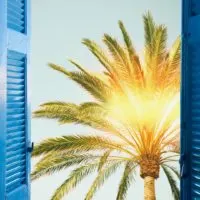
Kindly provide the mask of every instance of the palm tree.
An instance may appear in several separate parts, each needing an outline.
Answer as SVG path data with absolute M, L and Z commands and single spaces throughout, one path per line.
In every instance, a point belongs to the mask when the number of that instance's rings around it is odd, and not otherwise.
M 68 168 L 74 165 L 75 168 L 68 177 L 52 196 L 52 200 L 60 200 L 79 184 L 84 178 L 93 172 L 97 171 L 97 176 L 91 186 L 84 200 L 91 200 L 102 184 L 121 166 L 125 168 L 119 183 L 118 192 L 116 196 L 116 200 L 124 200 L 134 177 L 135 170 L 139 167 L 141 177 L 144 181 L 144 200 L 156 200 L 155 187 L 155 180 L 159 177 L 160 169 L 164 171 L 170 185 L 174 199 L 179 200 L 179 189 L 176 182 L 179 175 L 178 170 L 174 167 L 173 162 L 176 162 L 179 154 L 179 89 L 180 79 L 179 75 L 180 71 L 180 38 L 178 37 L 171 48 L 167 49 L 166 45 L 167 35 L 167 28 L 163 25 L 156 25 L 150 13 L 143 15 L 145 36 L 144 57 L 140 59 L 125 28 L 123 23 L 119 20 L 119 27 L 122 33 L 124 41 L 123 46 L 114 38 L 106 33 L 103 37 L 103 42 L 108 50 L 106 51 L 93 41 L 87 39 L 83 39 L 83 43 L 98 60 L 105 69 L 101 74 L 90 72 L 73 60 L 69 60 L 79 71 L 68 71 L 64 67 L 50 63 L 50 67 L 62 73 L 75 82 L 92 95 L 94 100 L 78 104 L 56 101 L 49 102 L 42 104 L 38 110 L 34 112 L 34 116 L 38 118 L 48 118 L 57 120 L 61 124 L 75 123 L 91 127 L 99 131 L 98 133 L 84 135 L 82 134 L 75 134 L 54 138 L 47 139 L 36 145 L 32 157 L 42 156 L 32 173 L 32 180 L 38 179 L 42 176 L 51 174 Z

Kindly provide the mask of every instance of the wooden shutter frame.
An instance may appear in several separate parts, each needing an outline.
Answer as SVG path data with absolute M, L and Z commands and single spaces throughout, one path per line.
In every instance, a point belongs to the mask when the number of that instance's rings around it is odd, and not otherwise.
M 180 185 L 181 191 L 181 200 L 189 200 L 189 197 L 191 197 L 190 190 L 187 188 L 191 188 L 190 185 L 189 172 L 190 162 L 190 158 L 191 152 L 190 154 L 189 140 L 190 142 L 189 133 L 189 123 L 190 109 L 191 111 L 190 106 L 188 96 L 189 98 L 189 92 L 188 83 L 190 82 L 188 78 L 189 78 L 188 73 L 188 43 L 187 45 L 189 35 L 188 33 L 188 29 L 189 7 L 189 1 L 187 0 L 183 0 L 182 3 L 182 41 L 181 72 L 181 150 L 180 165 L 181 181 Z
M 198 87 L 196 94 L 192 90 L 194 86 L 193 79 L 194 74 L 193 69 L 196 70 L 200 65 L 199 58 L 198 63 L 194 63 L 194 59 L 193 54 L 195 53 L 194 48 L 197 43 L 199 45 L 198 49 L 195 49 L 196 51 L 200 52 L 200 4 L 199 0 L 183 0 L 182 3 L 182 54 L 181 83 L 181 186 L 181 200 L 194 200 L 200 198 L 200 173 L 198 176 L 196 169 L 193 171 L 196 167 L 199 169 L 200 165 L 197 166 L 193 162 L 196 158 L 196 154 L 194 157 L 194 149 L 193 145 L 195 146 L 200 143 L 196 141 L 197 137 L 196 133 L 194 134 L 195 130 L 199 135 L 200 129 L 196 130 L 191 126 L 196 125 L 197 121 L 193 121 L 193 117 L 195 118 L 200 117 L 193 113 L 192 112 L 193 109 L 200 109 L 199 105 L 194 106 L 194 102 L 198 99 L 196 95 L 200 92 Z M 199 86 L 200 82 L 198 81 L 195 83 Z M 194 94 L 195 94 L 195 99 L 192 98 Z M 197 182 L 197 175 L 199 180 Z M 200 156 L 197 158 L 200 159 Z
M 7 23 L 6 25 L 7 18 L 6 1 L 4 1 L 0 0 L 0 199 L 5 199 L 5 144 L 6 136 L 5 131 L 6 133 L 6 126 L 5 128 L 6 120 L 5 122 L 6 116 L 6 103 L 5 105 L 6 99 L 6 73 L 7 53 Z
M 30 51 L 30 0 L 24 0 L 26 4 L 25 7 L 25 33 L 19 33 L 14 30 L 7 28 L 7 0 L 0 0 L 0 199 L 3 200 L 8 199 L 12 199 L 12 193 L 7 197 L 5 186 L 5 175 L 6 151 L 5 153 L 6 145 L 6 120 L 7 110 L 6 106 L 7 98 L 7 53 L 8 49 L 14 51 L 26 54 L 26 65 L 25 72 L 26 76 L 25 91 L 26 91 L 25 96 L 25 111 L 26 119 L 25 123 L 26 141 L 26 146 L 27 150 L 26 155 L 26 183 L 27 187 L 25 188 L 27 195 L 23 197 L 20 193 L 14 198 L 21 200 L 26 200 L 30 199 L 30 151 L 32 146 L 30 136 L 30 120 L 31 116 L 30 111 Z

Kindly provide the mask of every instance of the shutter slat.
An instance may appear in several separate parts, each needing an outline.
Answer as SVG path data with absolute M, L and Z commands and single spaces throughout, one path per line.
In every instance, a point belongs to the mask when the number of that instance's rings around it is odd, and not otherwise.
M 24 85 L 20 85 L 16 84 L 18 85 L 14 84 L 7 84 L 8 91 L 9 90 L 24 90 Z
M 19 78 L 24 79 L 24 73 L 22 72 L 23 73 L 15 72 L 11 72 L 8 70 L 7 76 L 10 78 Z
M 24 183 L 25 179 L 24 177 L 20 177 L 22 178 L 18 178 L 8 184 L 6 184 L 6 191 L 9 192 L 10 192 L 16 188 L 20 186 Z
M 17 143 L 7 146 L 7 152 L 15 151 L 16 150 L 22 148 L 24 148 L 25 144 L 25 142 L 21 142 Z
M 24 114 L 19 114 L 7 115 L 7 119 L 8 121 L 17 120 L 21 120 L 25 118 L 25 114 L 23 113 Z
M 24 101 L 15 102 L 15 103 L 11 101 L 8 101 L 7 108 L 23 108 L 25 103 Z M 16 97 L 12 97 L 12 98 L 16 98 Z M 20 98 L 22 98 L 20 97 Z M 10 97 L 11 98 L 11 97 Z M 23 98 L 24 98 L 24 97 Z
M 9 9 L 14 11 L 14 12 L 22 14 L 23 12 L 24 14 L 24 6 L 22 3 L 21 5 L 17 3 L 17 0 L 16 3 L 11 2 L 8 0 L 8 5 Z
M 24 113 L 25 109 L 23 108 L 11 108 L 13 109 L 8 109 L 7 113 L 10 114 L 14 114 L 15 113 L 19 114 Z
M 14 23 L 19 25 L 22 26 L 24 25 L 24 21 L 19 19 L 17 16 L 13 15 L 9 15 L 8 17 L 8 21 L 10 21 L 14 22 Z M 22 18 L 23 20 L 23 15 Z
M 9 70 L 7 71 L 19 72 L 24 73 L 24 68 L 22 67 L 17 67 L 12 65 L 8 65 L 7 69 Z
M 25 127 L 26 126 L 17 126 L 15 127 L 7 128 L 7 132 L 8 134 L 11 133 L 20 131 L 24 131 Z
M 8 78 L 8 83 L 15 84 L 20 84 L 20 85 L 24 83 L 24 79 L 13 79 L 8 77 L 7 80 Z
M 9 177 L 15 174 L 16 173 L 25 171 L 25 168 L 20 166 L 15 167 L 17 168 L 13 168 L 13 169 L 6 172 L 6 176 Z
M 18 184 L 22 183 L 26 176 L 25 171 L 19 171 L 18 169 L 26 169 L 26 142 L 25 123 L 26 119 L 25 112 L 25 80 L 25 55 L 14 51 L 9 51 L 8 54 L 7 82 L 7 131 L 6 154 L 6 171 L 10 173 L 6 173 L 6 190 L 11 191 L 16 188 Z M 19 9 L 14 12 L 21 12 Z
M 23 154 L 19 154 L 21 155 L 16 155 L 12 157 L 7 158 L 6 161 L 10 163 L 13 163 L 19 160 L 21 160 L 25 159 L 25 156 L 27 155 Z
M 22 59 L 20 56 L 18 60 L 17 56 L 17 54 L 15 57 L 11 57 L 9 58 L 8 56 L 8 65 L 11 65 L 19 68 L 23 67 L 24 63 L 23 59 Z
M 18 120 L 10 121 L 7 123 L 7 127 L 11 127 L 20 126 L 25 124 L 25 120 L 23 118 L 22 120 Z
M 16 0 L 15 1 L 11 0 L 8 0 L 7 3 L 7 24 L 8 28 L 9 28 L 21 33 L 25 33 L 25 3 L 24 1 L 20 1 Z
M 24 5 L 24 0 L 9 0 L 9 3 L 14 4 L 16 4 L 20 6 L 20 7 Z
M 16 105 L 20 106 L 21 103 L 22 107 L 23 107 L 24 102 L 25 98 L 24 96 L 18 96 L 20 97 L 14 96 L 8 96 L 7 100 L 8 102 L 8 106 L 7 104 L 8 108 L 12 109 L 13 108 L 15 107 L 12 107 L 12 103 L 13 105 L 15 101 L 15 106 L 18 106 Z
M 0 200 L 30 200 L 30 154 L 28 150 L 30 143 L 30 129 L 29 120 L 30 116 L 29 105 L 29 89 L 27 75 L 29 74 L 30 42 L 30 0 L 0 0 L 0 65 L 1 70 L 0 85 L 0 143 Z
M 22 96 L 23 95 L 24 97 L 24 90 L 20 91 L 21 90 L 9 90 L 8 88 L 7 93 L 9 96 Z
M 7 184 L 11 183 L 17 179 L 20 179 L 24 177 L 25 173 L 24 171 L 22 172 L 18 172 L 9 177 L 6 178 L 6 184 Z
M 7 171 L 9 171 L 13 169 L 18 166 L 25 166 L 25 159 L 23 160 L 19 160 L 15 162 L 7 164 L 6 172 Z
M 21 154 L 25 154 L 26 153 L 24 149 L 18 149 L 18 150 L 10 152 L 7 152 L 6 154 L 6 158 L 8 158 Z M 23 167 L 25 167 L 24 165 Z

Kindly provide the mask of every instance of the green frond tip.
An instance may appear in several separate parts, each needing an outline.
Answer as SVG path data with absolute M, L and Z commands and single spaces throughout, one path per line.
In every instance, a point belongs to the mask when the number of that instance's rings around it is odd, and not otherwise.
M 90 164 L 83 166 L 79 167 L 72 171 L 68 179 L 61 184 L 60 187 L 58 187 L 56 191 L 52 197 L 51 200 L 60 200 L 72 190 L 88 175 L 93 172 L 97 168 L 98 164 L 99 163 L 93 163 L 95 164 Z
M 163 164 L 163 165 L 167 167 L 174 172 L 174 174 L 178 177 L 176 178 L 180 179 L 180 170 L 179 170 L 174 167 L 169 165 Z
M 48 63 L 48 66 L 57 71 L 61 72 L 66 75 L 69 76 L 72 74 L 63 67 L 62 66 L 51 63 Z
M 41 159 L 36 165 L 35 168 L 32 173 L 31 176 L 32 181 L 37 179 L 41 177 L 46 175 L 50 175 L 61 170 L 66 169 L 72 166 L 82 164 L 86 164 L 88 161 L 93 162 L 98 160 L 98 157 L 91 154 L 78 154 L 78 155 L 62 152 L 64 153 L 58 152 L 54 153 L 52 153 L 48 154 Z
M 133 172 L 137 165 L 135 165 L 131 162 L 127 162 L 125 166 L 124 172 L 121 179 L 118 190 L 118 192 L 116 200 L 125 200 L 126 198 L 127 193 L 132 181 L 133 181 Z
M 72 59 L 68 59 L 68 61 L 78 68 L 79 70 L 88 75 L 90 74 L 83 68 L 85 67 L 83 67 L 79 64 L 73 60 Z
M 166 175 L 171 188 L 172 193 L 174 198 L 174 200 L 178 200 L 180 199 L 180 195 L 179 188 L 178 188 L 176 180 L 174 178 L 169 170 L 166 166 L 162 165 L 163 170 L 165 174 Z
M 107 159 L 108 159 L 111 152 L 110 150 L 108 151 L 106 151 L 100 159 L 100 162 L 98 167 L 98 171 L 101 171 L 107 161 Z
M 106 55 L 103 49 L 95 42 L 89 39 L 85 38 L 82 41 L 82 42 L 90 51 L 99 61 L 103 66 L 109 73 L 112 73 L 113 70 L 112 65 L 108 57 L 108 55 Z
M 130 74 L 130 67 L 128 63 L 127 55 L 124 49 L 115 38 L 114 38 L 108 34 L 104 34 L 103 41 L 107 47 L 111 54 L 113 58 L 113 59 L 118 65 L 121 69 L 121 72 L 120 77 L 122 77 L 122 73 L 126 74 L 126 76 L 129 76 Z M 115 69 L 119 73 L 120 70 L 118 68 L 117 70 Z M 116 69 L 116 66 L 115 67 Z
M 111 149 L 116 150 L 120 150 L 125 152 L 131 154 L 128 150 L 124 149 L 122 144 L 115 142 L 113 142 L 103 137 L 97 136 L 88 136 L 76 135 L 72 135 L 70 136 L 66 136 L 54 138 L 50 138 L 43 141 L 37 145 L 36 145 L 32 154 L 33 157 L 45 154 L 52 152 L 63 151 L 68 152 L 66 151 L 75 152 L 86 152 L 92 150 L 101 150 L 103 151 Z
M 93 76 L 88 72 L 87 72 L 79 65 L 73 61 L 74 64 L 81 69 L 81 72 L 74 71 L 70 72 L 65 69 L 65 68 L 55 64 L 50 63 L 49 66 L 53 69 L 61 72 L 68 76 L 68 78 L 79 84 L 82 87 L 88 92 L 92 95 L 99 100 L 104 101 L 106 101 L 106 99 L 110 94 L 110 89 L 106 83 L 95 76 Z
M 117 169 L 121 163 L 123 161 L 119 161 L 112 163 L 107 166 L 99 172 L 96 178 L 92 184 L 84 200 L 92 200 L 94 196 L 97 191 L 97 189 L 99 189 L 104 183 Z
M 130 36 L 129 36 L 127 31 L 126 30 L 124 25 L 122 21 L 119 21 L 118 23 L 124 39 L 124 41 L 128 50 L 130 59 L 133 58 L 133 57 L 136 53 L 131 40 Z
M 152 59 L 154 59 L 155 58 L 157 62 L 155 64 L 159 66 L 159 63 L 162 62 L 163 62 L 163 60 L 166 55 L 166 46 L 167 34 L 167 30 L 165 26 L 161 25 L 160 25 L 155 28 L 155 31 L 152 43 L 152 48 L 151 52 L 153 57 Z
M 169 52 L 168 61 L 168 68 L 171 68 L 169 69 L 174 70 L 174 68 L 178 67 L 176 66 L 180 64 L 181 48 L 181 40 L 180 35 L 175 41 L 172 46 Z
M 125 59 L 125 53 L 123 49 L 116 39 L 115 39 L 111 36 L 108 34 L 104 34 L 103 40 L 104 42 L 107 46 L 109 50 L 113 56 L 113 58 L 117 61 L 122 62 L 120 63 L 124 63 L 127 59 Z
M 50 106 L 67 106 L 71 105 L 72 106 L 76 106 L 76 104 L 72 103 L 68 103 L 61 101 L 50 101 L 52 102 L 47 102 L 40 105 L 41 107 Z
M 65 122 L 72 122 L 76 121 L 76 115 L 77 117 L 79 107 L 75 104 L 71 103 L 59 102 L 60 101 L 56 101 L 52 102 L 48 102 L 41 105 L 40 104 L 40 108 L 34 112 L 33 113 L 33 117 L 40 118 L 58 119 L 59 122 L 65 119 Z
M 156 26 L 152 16 L 150 12 L 149 11 L 144 15 L 143 16 L 144 25 L 145 35 L 145 46 L 150 47 L 152 43 L 154 35 L 155 30 L 155 26 Z

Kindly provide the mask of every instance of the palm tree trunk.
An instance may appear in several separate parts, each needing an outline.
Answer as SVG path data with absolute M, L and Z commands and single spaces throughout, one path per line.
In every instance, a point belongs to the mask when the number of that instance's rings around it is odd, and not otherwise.
M 155 191 L 155 178 L 154 178 L 150 176 L 146 176 L 144 179 L 144 200 L 156 200 Z

